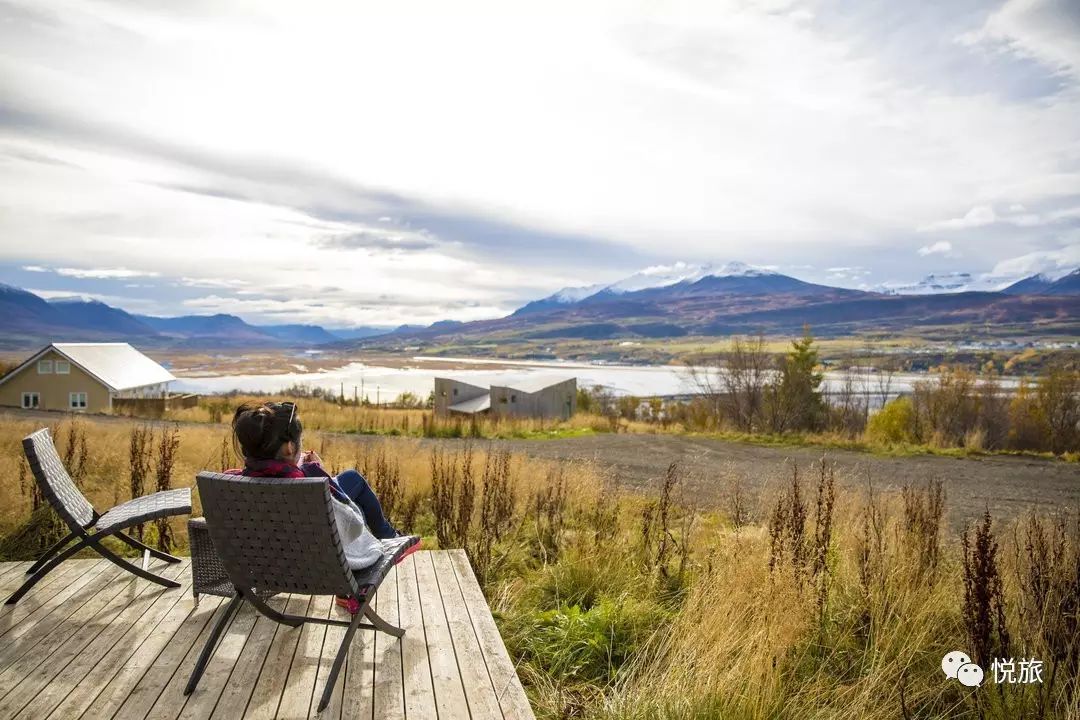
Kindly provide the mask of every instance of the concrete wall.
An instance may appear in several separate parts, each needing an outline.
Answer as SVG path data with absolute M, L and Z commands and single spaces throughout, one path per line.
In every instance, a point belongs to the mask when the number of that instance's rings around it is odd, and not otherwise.
M 491 412 L 496 415 L 507 417 L 535 417 L 549 419 L 569 419 L 576 411 L 577 390 L 576 379 L 569 379 L 532 393 L 528 393 L 507 386 L 491 386 Z
M 50 374 L 39 374 L 37 360 L 26 367 L 0 385 L 0 406 L 21 407 L 21 397 L 23 392 L 37 392 L 40 397 L 39 409 L 70 411 L 69 392 L 87 392 L 87 403 L 86 412 L 103 412 L 109 410 L 109 390 L 97 380 L 72 363 L 69 374 L 55 374 L 55 361 L 65 359 L 54 351 L 50 350 L 42 356 L 39 360 L 52 360 L 54 371 Z
M 436 415 L 449 415 L 449 406 L 486 394 L 487 389 L 449 378 L 434 378 L 434 411 Z

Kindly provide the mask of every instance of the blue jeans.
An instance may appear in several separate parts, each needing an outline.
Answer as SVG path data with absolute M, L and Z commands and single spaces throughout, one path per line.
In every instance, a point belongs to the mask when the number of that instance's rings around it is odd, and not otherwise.
M 342 489 L 362 511 L 369 528 L 376 538 L 383 539 L 392 538 L 397 535 L 397 531 L 386 518 L 376 495 L 370 487 L 362 474 L 355 470 L 346 470 L 336 477 L 337 483 Z

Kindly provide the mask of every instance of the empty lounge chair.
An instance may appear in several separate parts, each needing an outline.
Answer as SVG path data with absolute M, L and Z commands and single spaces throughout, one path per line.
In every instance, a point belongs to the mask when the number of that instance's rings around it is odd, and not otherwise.
M 113 537 L 134 548 L 171 563 L 180 563 L 179 558 L 147 546 L 123 531 L 152 520 L 191 513 L 191 488 L 173 489 L 135 498 L 100 515 L 72 481 L 57 452 L 48 429 L 44 428 L 24 438 L 23 445 L 30 467 L 42 494 L 70 529 L 68 534 L 45 552 L 26 572 L 30 577 L 7 599 L 6 604 L 14 604 L 41 579 L 63 561 L 80 551 L 89 548 L 131 573 L 169 588 L 180 586 L 177 582 L 161 577 L 117 555 L 101 543 L 106 537 Z

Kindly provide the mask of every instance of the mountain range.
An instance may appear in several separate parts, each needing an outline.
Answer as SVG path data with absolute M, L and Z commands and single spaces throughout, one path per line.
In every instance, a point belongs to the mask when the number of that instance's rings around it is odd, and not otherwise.
M 768 269 L 733 262 L 716 266 L 680 264 L 649 268 L 614 283 L 566 288 L 522 306 L 506 317 L 465 323 L 446 319 L 428 326 L 404 325 L 394 329 L 368 327 L 337 330 L 306 324 L 254 325 L 230 314 L 161 317 L 135 315 L 96 300 L 79 297 L 46 300 L 26 290 L 0 284 L 0 349 L 23 348 L 58 339 L 73 341 L 132 340 L 146 346 L 191 348 L 268 347 L 325 347 L 341 349 L 379 345 L 459 339 L 466 341 L 493 338 L 513 340 L 660 338 L 754 332 L 792 333 L 809 324 L 818 335 L 833 336 L 869 331 L 895 335 L 915 329 L 957 333 L 974 326 L 1021 335 L 1039 333 L 1080 335 L 1080 269 L 1058 276 L 1034 275 L 992 290 L 971 290 L 986 283 L 964 273 L 937 274 L 910 286 L 870 289 L 841 288 L 808 282 Z

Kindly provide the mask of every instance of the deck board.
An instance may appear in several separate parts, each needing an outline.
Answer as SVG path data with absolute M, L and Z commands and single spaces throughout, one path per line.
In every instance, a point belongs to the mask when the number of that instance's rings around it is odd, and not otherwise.
M 286 718 L 420 720 L 424 718 L 486 720 L 532 720 L 532 711 L 465 555 L 458 550 L 415 553 L 390 573 L 373 600 L 373 607 L 383 618 L 407 630 L 402 640 L 368 630 L 357 631 L 327 710 L 315 713 L 329 670 L 345 632 L 341 627 L 309 623 L 295 629 L 275 623 L 245 605 L 230 622 L 194 694 L 184 697 L 183 688 L 212 626 L 228 604 L 220 598 L 204 596 L 197 606 L 191 595 L 189 561 L 173 566 L 154 561 L 152 569 L 183 584 L 172 591 L 128 574 L 105 560 L 68 560 L 0 616 L 0 718 L 113 718 L 122 719 Z M 272 598 L 271 605 L 292 614 L 348 619 L 348 614 L 326 596 L 291 595 Z M 18 586 L 29 563 L 0 563 L 0 593 L 7 595 Z

